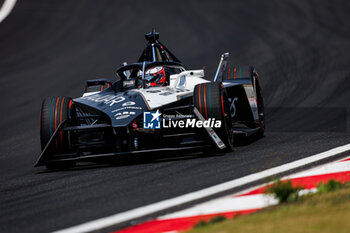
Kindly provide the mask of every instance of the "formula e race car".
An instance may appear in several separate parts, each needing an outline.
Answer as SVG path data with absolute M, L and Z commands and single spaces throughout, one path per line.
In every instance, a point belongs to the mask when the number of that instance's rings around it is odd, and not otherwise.
M 251 67 L 244 70 L 236 68 L 230 73 L 227 68 L 228 53 L 221 55 L 220 62 L 213 81 L 205 79 L 204 70 L 190 70 L 159 41 L 159 34 L 153 30 L 145 36 L 148 43 L 137 62 L 130 64 L 125 63 L 116 70 L 117 74 L 120 79 L 114 83 L 106 79 L 87 80 L 85 91 L 82 97 L 73 99 L 69 97 L 48 97 L 43 101 L 40 117 L 40 134 L 42 153 L 34 166 L 45 166 L 50 169 L 65 168 L 75 166 L 78 161 L 99 161 L 103 159 L 113 159 L 123 155 L 128 156 L 132 154 L 145 153 L 174 152 L 179 153 L 201 151 L 216 151 L 227 152 L 233 149 L 235 134 L 247 136 L 255 135 L 262 136 L 265 128 L 264 108 L 259 77 L 255 69 Z

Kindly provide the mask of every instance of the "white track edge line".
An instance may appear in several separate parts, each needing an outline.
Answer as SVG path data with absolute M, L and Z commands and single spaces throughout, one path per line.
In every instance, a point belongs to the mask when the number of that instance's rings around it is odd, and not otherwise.
M 0 22 L 2 22 L 10 13 L 14 7 L 16 3 L 16 0 L 5 0 L 0 10 Z
M 115 225 L 141 217 L 160 211 L 196 200 L 244 185 L 252 182 L 266 178 L 313 163 L 321 160 L 350 150 L 350 143 L 342 146 L 334 148 L 324 152 L 317 154 L 295 161 L 259 172 L 226 182 L 214 186 L 190 193 L 166 200 L 151 204 L 113 215 L 90 221 L 82 224 L 54 232 L 56 233 L 77 233 L 94 231 Z

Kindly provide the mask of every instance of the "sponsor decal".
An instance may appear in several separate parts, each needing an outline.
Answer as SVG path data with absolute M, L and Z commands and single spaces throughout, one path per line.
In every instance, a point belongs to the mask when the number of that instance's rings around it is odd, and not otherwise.
M 123 108 L 125 106 L 131 106 L 136 104 L 136 103 L 132 101 L 129 101 L 122 104 Z
M 102 95 L 104 96 L 96 95 L 92 95 L 83 97 L 82 98 L 98 103 L 103 103 L 107 105 L 112 106 L 117 103 L 123 102 L 125 99 L 125 97 L 118 95 L 120 96 L 110 95 Z
M 123 119 L 127 118 L 133 115 L 136 115 L 136 112 L 130 111 L 122 111 L 124 112 L 119 112 L 114 115 L 114 116 L 116 120 Z
M 165 96 L 169 96 L 169 95 L 181 93 L 187 92 L 191 91 L 189 89 L 175 88 L 165 88 L 163 89 L 147 90 L 146 93 L 157 93 L 158 95 Z
M 136 115 L 135 109 L 136 110 L 142 110 L 142 107 L 131 106 L 127 106 L 111 111 L 116 114 L 114 116 L 116 120 L 124 119 L 129 117 L 132 116 Z
M 142 107 L 132 106 L 126 106 L 128 107 L 124 107 L 113 110 L 112 112 L 116 112 L 128 109 L 138 110 L 142 110 Z
M 235 101 L 238 101 L 238 97 L 236 97 L 232 100 L 231 98 L 227 99 L 229 100 L 230 103 L 231 101 L 230 110 L 231 114 L 231 118 L 235 118 L 234 117 L 236 114 L 236 110 Z
M 225 145 L 215 132 L 212 128 L 210 131 L 209 129 L 209 133 L 210 135 L 213 139 L 216 144 L 220 149 L 224 149 L 226 147 Z

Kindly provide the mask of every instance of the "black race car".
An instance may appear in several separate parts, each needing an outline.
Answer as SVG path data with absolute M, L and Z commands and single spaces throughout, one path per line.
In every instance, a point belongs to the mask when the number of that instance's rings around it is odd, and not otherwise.
M 137 62 L 132 64 L 124 64 L 116 70 L 120 80 L 113 83 L 107 79 L 87 80 L 85 91 L 82 97 L 73 99 L 69 97 L 48 97 L 43 102 L 40 117 L 40 134 L 42 153 L 34 166 L 41 166 L 46 165 L 48 169 L 64 168 L 75 166 L 78 161 L 101 161 L 98 159 L 117 158 L 122 155 L 171 151 L 178 153 L 182 151 L 216 150 L 225 152 L 233 150 L 234 140 L 234 135 L 241 134 L 246 136 L 255 135 L 262 136 L 265 128 L 263 99 L 261 92 L 259 76 L 253 67 L 243 70 L 234 68 L 232 78 L 226 67 L 229 54 L 223 54 L 213 81 L 205 79 L 204 70 L 190 70 L 159 41 L 159 34 L 153 30 L 146 35 L 147 45 Z

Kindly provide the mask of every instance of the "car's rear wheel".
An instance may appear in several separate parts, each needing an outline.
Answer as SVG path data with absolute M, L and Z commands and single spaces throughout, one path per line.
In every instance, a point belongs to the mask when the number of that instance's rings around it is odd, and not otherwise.
M 259 117 L 258 122 L 259 126 L 259 130 L 256 135 L 261 138 L 264 134 L 266 125 L 265 120 L 265 115 L 264 106 L 261 88 L 260 84 L 260 80 L 258 74 L 253 66 L 244 66 L 242 67 L 234 68 L 235 77 L 240 78 L 250 78 L 255 92 L 257 104 L 258 113 Z
M 199 84 L 195 86 L 194 93 L 193 97 L 194 105 L 200 112 L 205 119 L 213 119 L 221 121 L 221 128 L 213 128 L 214 130 L 226 146 L 225 151 L 232 151 L 234 143 L 234 137 L 232 127 L 232 120 L 230 116 L 230 107 L 228 99 L 223 87 L 221 83 L 217 82 L 213 83 L 207 83 Z
M 265 113 L 263 100 L 259 77 L 254 73 L 255 71 L 253 67 L 252 76 L 252 81 L 256 96 L 257 100 L 257 105 L 259 118 L 258 120 L 259 126 L 260 128 L 258 132 L 258 136 L 262 137 L 264 134 L 266 126 L 265 117 Z
M 60 124 L 64 121 L 69 121 L 71 115 L 73 111 L 72 106 L 72 99 L 69 97 L 47 97 L 42 104 L 40 115 L 40 134 L 41 148 L 43 151 L 50 139 Z M 60 153 L 64 153 L 68 148 L 68 132 L 59 132 L 53 144 L 52 148 L 55 152 Z M 73 166 L 76 164 L 70 161 L 68 162 L 51 163 L 46 166 L 50 169 L 60 168 Z

